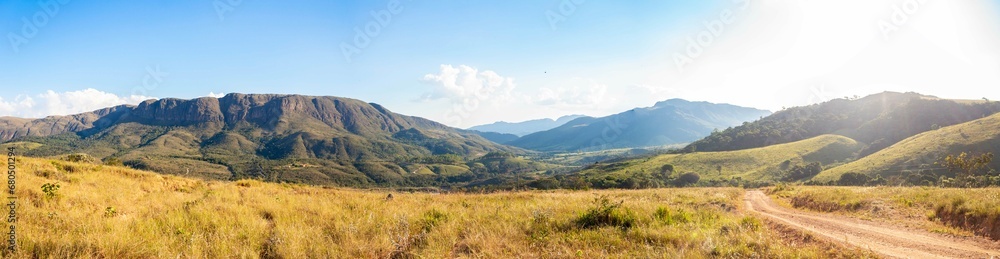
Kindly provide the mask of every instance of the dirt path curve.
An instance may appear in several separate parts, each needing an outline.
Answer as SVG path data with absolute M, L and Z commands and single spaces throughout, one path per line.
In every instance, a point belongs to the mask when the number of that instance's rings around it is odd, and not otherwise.
M 748 209 L 767 217 L 778 223 L 811 232 L 815 235 L 835 241 L 842 242 L 891 257 L 910 258 L 996 258 L 1000 259 L 1000 251 L 995 251 L 969 243 L 938 236 L 928 232 L 916 230 L 908 230 L 885 226 L 876 223 L 829 215 L 823 215 L 803 212 L 785 208 L 776 204 L 763 192 L 754 190 L 746 193 L 745 201 Z

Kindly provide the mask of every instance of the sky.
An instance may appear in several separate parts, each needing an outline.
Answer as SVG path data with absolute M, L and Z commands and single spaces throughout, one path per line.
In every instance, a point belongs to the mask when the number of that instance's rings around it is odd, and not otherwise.
M 603 116 L 673 98 L 740 105 L 774 111 L 849 96 L 862 96 L 885 91 L 914 92 L 954 99 L 1000 99 L 1000 0 L 962 1 L 922 0 L 852 0 L 822 1 L 760 0 L 673 1 L 520 0 L 442 1 L 410 0 L 330 1 L 206 0 L 202 1 L 44 0 L 40 1 L 0 1 L 0 116 L 39 117 L 79 113 L 119 104 L 135 104 L 146 99 L 216 97 L 233 92 L 340 96 L 378 103 L 397 113 L 423 117 L 460 128 L 501 121 L 519 121 L 575 114 Z

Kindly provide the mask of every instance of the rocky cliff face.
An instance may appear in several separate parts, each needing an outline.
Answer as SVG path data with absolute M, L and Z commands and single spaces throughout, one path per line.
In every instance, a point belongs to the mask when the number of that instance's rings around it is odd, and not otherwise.
M 117 121 L 124 115 L 130 112 L 133 107 L 122 105 L 74 115 L 62 116 L 51 116 L 39 119 L 29 119 L 9 117 L 0 117 L 0 142 L 8 141 L 19 137 L 36 136 L 45 136 L 56 135 L 65 133 L 80 132 L 97 127 L 106 127 Z
M 65 116 L 51 116 L 40 119 L 30 119 L 7 117 L 0 118 L 0 141 L 7 141 L 24 136 L 46 136 L 103 129 L 116 124 L 132 122 L 156 126 L 175 126 L 214 125 L 231 128 L 241 125 L 250 125 L 268 131 L 289 133 L 296 130 L 299 126 L 311 124 L 321 124 L 337 131 L 343 131 L 365 136 L 377 135 L 384 132 L 389 134 L 411 128 L 427 128 L 436 130 L 455 131 L 447 126 L 425 119 L 392 113 L 380 105 L 367 103 L 354 99 L 325 96 L 279 95 L 271 94 L 243 94 L 233 93 L 221 98 L 200 98 L 189 100 L 170 98 L 145 101 L 136 106 L 118 106 L 80 114 Z
M 379 105 L 348 98 L 320 96 L 257 94 L 230 94 L 221 98 L 200 98 L 189 100 L 171 98 L 145 101 L 135 106 L 120 106 L 69 116 L 53 116 L 40 119 L 0 118 L 0 142 L 39 143 L 23 150 L 26 156 L 51 156 L 72 153 L 85 153 L 104 160 L 112 158 L 133 167 L 167 173 L 191 173 L 214 179 L 238 179 L 247 178 L 314 183 L 356 185 L 381 184 L 417 185 L 434 183 L 435 176 L 420 175 L 410 176 L 411 172 L 419 170 L 421 161 L 432 161 L 437 155 L 456 155 L 472 159 L 493 151 L 522 152 L 518 149 L 493 143 L 468 131 L 453 128 L 422 118 L 396 114 Z

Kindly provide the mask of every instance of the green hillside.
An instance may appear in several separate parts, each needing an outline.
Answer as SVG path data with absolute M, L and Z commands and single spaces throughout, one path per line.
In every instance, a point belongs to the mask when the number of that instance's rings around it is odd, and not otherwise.
M 850 172 L 860 173 L 872 176 L 880 175 L 893 182 L 894 177 L 906 182 L 911 178 L 916 181 L 926 177 L 935 178 L 942 176 L 953 177 L 953 173 L 934 163 L 941 162 L 943 158 L 949 155 L 955 155 L 965 152 L 972 154 L 980 154 L 988 152 L 1000 155 L 1000 114 L 996 114 L 989 117 L 920 134 L 902 141 L 886 149 L 853 162 L 827 170 L 815 177 L 816 181 L 826 181 L 837 180 L 842 174 Z M 995 159 L 990 166 L 995 169 L 1000 169 L 1000 159 Z
M 494 143 L 471 132 L 453 128 L 426 119 L 394 113 L 379 105 L 348 98 L 319 96 L 252 94 L 230 94 L 220 98 L 202 98 L 187 100 L 170 98 L 145 101 L 136 106 L 121 106 L 70 116 L 52 116 L 41 119 L 0 118 L 0 140 L 20 144 L 25 155 L 41 157 L 83 153 L 109 164 L 122 164 L 138 169 L 218 180 L 258 179 L 262 180 L 348 186 L 438 186 L 451 183 L 455 175 L 476 174 L 480 177 L 488 177 L 487 172 L 473 170 L 466 163 L 491 152 L 524 153 L 519 149 Z
M 797 141 L 825 134 L 835 134 L 845 136 L 869 145 L 866 149 L 859 153 L 859 158 L 869 155 L 911 136 L 938 128 L 962 123 L 982 118 L 1000 111 L 1000 102 L 970 101 L 947 100 L 915 93 L 902 93 L 886 92 L 856 99 L 836 99 L 824 103 L 786 109 L 757 121 L 714 133 L 689 145 L 684 150 L 689 152 L 700 151 L 721 151 L 747 149 Z
M 821 165 L 836 165 L 853 157 L 865 145 L 846 137 L 835 135 L 824 135 L 801 141 L 758 148 L 734 151 L 689 153 L 685 154 L 668 154 L 648 158 L 609 163 L 598 163 L 590 166 L 577 174 L 587 179 L 597 187 L 607 187 L 605 183 L 599 182 L 605 180 L 624 181 L 631 178 L 641 181 L 646 178 L 674 178 L 683 173 L 691 172 L 699 174 L 702 181 L 726 181 L 735 180 L 751 181 L 804 180 L 809 177 L 803 177 L 796 179 L 789 177 L 789 172 L 798 167 L 805 167 L 813 162 Z M 664 165 L 673 165 L 673 171 L 668 173 Z

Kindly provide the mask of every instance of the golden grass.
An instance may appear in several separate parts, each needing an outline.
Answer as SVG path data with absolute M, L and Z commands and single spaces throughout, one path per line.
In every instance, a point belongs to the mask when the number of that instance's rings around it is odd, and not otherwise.
M 387 192 L 338 189 L 243 180 L 235 182 L 203 181 L 115 167 L 22 157 L 18 164 L 18 229 L 19 253 L 7 254 L 6 243 L 0 244 L 4 258 L 95 258 L 203 258 L 236 257 L 334 258 L 441 257 L 535 258 L 666 257 L 700 258 L 709 257 L 736 257 L 789 258 L 838 256 L 853 257 L 861 253 L 822 244 L 785 241 L 755 217 L 743 212 L 742 189 L 668 189 L 625 191 L 568 191 L 473 194 L 394 193 L 392 199 L 387 199 Z M 617 202 L 635 216 L 635 225 L 629 228 L 611 226 L 584 228 L 574 222 L 591 207 L 599 196 Z M 40 187 L 48 182 L 60 185 L 53 198 L 47 198 Z

